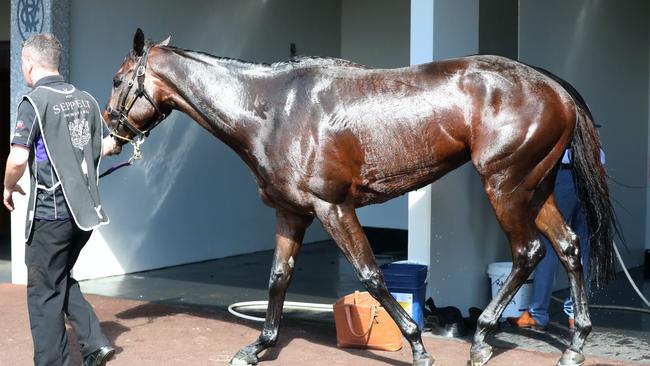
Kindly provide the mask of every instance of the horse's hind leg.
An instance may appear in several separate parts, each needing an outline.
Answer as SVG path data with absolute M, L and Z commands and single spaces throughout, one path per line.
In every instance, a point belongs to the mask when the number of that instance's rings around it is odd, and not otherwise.
M 269 300 L 266 317 L 263 329 L 258 339 L 253 343 L 240 350 L 231 361 L 231 365 L 253 365 L 258 363 L 257 355 L 262 351 L 274 345 L 277 341 L 285 296 L 304 235 L 306 229 L 314 219 L 310 216 L 301 216 L 278 209 L 276 213 L 276 245 L 269 283 Z
M 420 330 L 413 320 L 392 296 L 385 285 L 382 273 L 377 264 L 367 239 L 359 223 L 353 206 L 345 204 L 332 204 L 325 202 L 320 202 L 316 208 L 317 216 L 354 268 L 360 280 L 369 293 L 383 306 L 397 324 L 405 338 L 409 341 L 413 352 L 414 366 L 432 366 L 434 362 L 433 358 L 427 353 L 422 343 Z
M 539 229 L 551 242 L 568 275 L 575 313 L 575 329 L 571 344 L 559 360 L 558 365 L 563 366 L 571 366 L 582 365 L 585 359 L 581 352 L 586 339 L 591 330 L 591 323 L 588 308 L 587 297 L 583 279 L 583 269 L 581 261 L 580 249 L 578 238 L 566 223 L 556 205 L 555 198 L 552 194 L 545 202 L 536 219 L 536 223 Z
M 489 179 L 484 181 L 489 198 L 499 222 L 510 242 L 513 262 L 512 270 L 501 289 L 494 297 L 480 316 L 478 320 L 477 328 L 470 351 L 470 360 L 469 365 L 474 366 L 485 365 L 492 355 L 492 347 L 485 342 L 485 338 L 496 326 L 500 316 L 511 299 L 530 274 L 546 252 L 541 241 L 534 220 L 535 212 L 533 202 L 533 192 L 522 189 L 517 189 L 513 192 L 506 192 L 492 189 Z

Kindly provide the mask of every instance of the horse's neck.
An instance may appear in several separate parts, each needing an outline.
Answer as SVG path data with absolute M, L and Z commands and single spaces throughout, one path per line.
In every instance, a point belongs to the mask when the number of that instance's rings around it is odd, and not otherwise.
M 177 109 L 187 114 L 212 133 L 234 149 L 241 155 L 244 151 L 249 149 L 259 127 L 263 122 L 264 117 L 259 113 L 256 98 L 257 94 L 263 91 L 262 85 L 263 73 L 259 72 L 264 66 L 214 58 L 208 59 L 209 63 L 196 59 L 185 57 L 172 53 L 174 58 L 165 77 L 177 93 L 174 101 Z M 254 88 L 255 93 L 251 92 Z

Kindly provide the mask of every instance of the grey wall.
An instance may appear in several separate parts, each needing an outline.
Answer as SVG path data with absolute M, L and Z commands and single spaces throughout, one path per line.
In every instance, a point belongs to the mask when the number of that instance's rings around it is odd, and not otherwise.
M 630 251 L 622 250 L 628 266 L 641 265 L 643 258 L 640 250 L 645 247 L 646 204 L 648 140 L 649 60 L 650 30 L 650 3 L 646 0 L 612 1 L 576 1 L 550 0 L 544 1 L 520 0 L 520 32 L 519 55 L 522 61 L 546 68 L 573 84 L 587 101 L 598 123 L 603 125 L 600 131 L 604 149 L 607 155 L 607 170 L 614 180 L 610 180 L 610 190 Z M 633 188 L 618 185 L 615 181 L 621 182 Z
M 391 68 L 409 66 L 410 6 L 410 1 L 378 0 L 342 0 L 341 29 L 341 57 L 374 67 L 381 68 Z
M 379 68 L 391 68 L 409 66 L 410 1 L 376 0 L 343 0 L 341 18 L 341 57 L 363 64 Z M 380 205 L 368 206 L 357 210 L 360 222 L 365 226 L 407 229 L 408 225 L 408 203 L 407 196 L 402 196 Z
M 10 40 L 10 0 L 0 0 L 0 41 L 6 41 Z
M 261 203 L 252 174 L 232 151 L 183 114 L 175 112 L 154 131 L 143 147 L 143 160 L 132 167 L 121 170 L 101 182 L 102 201 L 112 223 L 99 231 L 122 270 L 128 272 L 244 253 L 272 248 L 274 244 L 274 211 Z M 107 101 L 113 75 L 131 47 L 135 29 L 140 26 L 147 36 L 155 40 L 161 40 L 171 33 L 171 44 L 180 47 L 205 51 L 216 55 L 268 62 L 283 60 L 289 58 L 289 43 L 297 43 L 298 54 L 340 56 L 340 2 L 331 0 L 213 1 L 186 0 L 181 2 L 137 1 L 120 0 L 108 2 L 71 0 L 71 81 L 95 95 L 102 107 Z M 326 237 L 319 223 L 314 223 L 305 241 L 321 240 Z M 129 147 L 119 157 L 102 163 L 104 169 L 131 156 Z

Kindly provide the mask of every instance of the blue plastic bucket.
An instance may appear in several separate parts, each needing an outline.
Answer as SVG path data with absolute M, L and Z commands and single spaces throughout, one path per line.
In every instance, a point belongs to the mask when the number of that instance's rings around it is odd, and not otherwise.
M 394 262 L 382 265 L 381 267 L 387 287 L 393 296 L 402 306 L 416 322 L 422 330 L 424 323 L 424 317 L 423 312 L 425 300 L 426 288 L 426 279 L 428 269 L 426 265 Z

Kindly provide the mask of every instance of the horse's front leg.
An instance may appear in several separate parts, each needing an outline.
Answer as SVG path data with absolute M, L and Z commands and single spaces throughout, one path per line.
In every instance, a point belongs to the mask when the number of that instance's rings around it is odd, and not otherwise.
M 276 213 L 276 247 L 269 282 L 269 300 L 265 322 L 260 336 L 256 341 L 240 350 L 231 361 L 230 365 L 254 365 L 258 363 L 258 353 L 272 346 L 278 341 L 279 325 L 282 313 L 284 300 L 306 228 L 311 224 L 313 217 L 309 216 L 300 216 L 277 208 Z
M 332 237 L 354 268 L 359 279 L 367 290 L 386 310 L 399 327 L 401 332 L 410 344 L 413 354 L 413 366 L 434 366 L 434 358 L 426 352 L 421 339 L 421 331 L 415 322 L 402 307 L 392 296 L 385 285 L 383 274 L 377 264 L 367 238 L 357 218 L 354 207 L 346 204 L 332 204 L 325 202 L 321 202 L 316 209 L 317 215 L 324 227 Z

